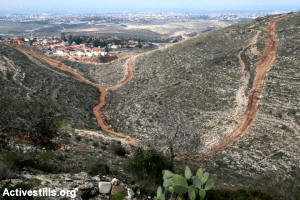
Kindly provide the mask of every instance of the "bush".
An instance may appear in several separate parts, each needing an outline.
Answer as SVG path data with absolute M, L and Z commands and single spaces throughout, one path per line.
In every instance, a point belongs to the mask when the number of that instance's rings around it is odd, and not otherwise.
M 61 169 L 56 165 L 50 162 L 49 160 L 45 159 L 43 154 L 38 157 L 34 158 L 34 157 L 28 155 L 28 156 L 20 154 L 17 154 L 13 152 L 3 152 L 2 155 L 2 161 L 8 166 L 15 169 L 16 170 L 21 170 L 24 168 L 31 168 L 45 172 L 52 173 L 57 173 L 61 171 Z
M 94 142 L 92 143 L 93 147 L 97 148 L 98 146 L 99 148 L 99 143 L 98 142 Z
M 207 199 L 210 200 L 218 200 L 222 199 L 231 200 L 254 200 L 252 199 L 259 200 L 272 200 L 272 198 L 268 195 L 258 190 L 247 190 L 243 189 L 235 190 L 223 189 L 219 189 L 217 190 L 211 190 L 207 192 Z
M 75 140 L 76 138 L 76 141 L 80 142 L 82 138 L 80 135 L 76 135 Z
M 16 99 L 10 95 L 10 96 L 2 91 L 0 92 L 0 93 L 5 96 L 1 96 L 0 101 L 1 108 L 0 111 L 8 114 L 0 116 L 0 131 L 8 133 L 11 135 L 15 135 L 17 134 L 30 140 L 38 144 L 48 147 L 54 147 L 50 140 L 56 136 L 58 132 L 58 118 L 59 118 L 56 114 L 56 108 L 51 101 L 45 101 L 41 100 L 37 102 L 25 99 Z M 26 133 L 27 135 L 23 134 Z
M 10 167 L 9 167 L 6 165 L 0 162 L 0 180 L 3 180 L 13 178 L 16 176 L 11 170 Z
M 91 176 L 100 175 L 98 174 L 105 175 L 106 175 L 110 173 L 109 167 L 107 165 L 103 164 L 98 160 L 94 161 L 91 161 L 91 163 L 88 167 L 88 172 Z
M 110 149 L 117 155 L 124 157 L 126 155 L 126 151 L 124 147 L 121 147 L 123 146 L 119 143 L 114 142 L 110 145 Z
M 114 194 L 110 196 L 110 200 L 121 200 L 125 199 L 125 198 L 127 194 L 124 192 L 120 192 L 115 194 Z
M 35 125 L 34 128 L 33 134 L 43 146 L 49 146 L 49 143 L 51 139 L 52 139 L 57 135 L 58 131 L 58 124 L 56 119 L 53 113 L 49 113 L 45 115 L 41 115 Z
M 28 185 L 29 185 L 33 188 L 39 187 L 41 185 L 42 181 L 39 179 L 33 178 L 28 180 Z
M 132 157 L 126 162 L 125 166 L 125 170 L 133 176 L 137 181 L 144 180 L 148 180 L 148 182 L 152 182 L 149 180 L 153 180 L 156 184 L 161 182 L 161 172 L 166 169 L 170 169 L 172 168 L 172 164 L 171 163 L 165 156 L 158 152 L 154 150 L 143 150 L 142 148 L 138 148 L 134 153 Z

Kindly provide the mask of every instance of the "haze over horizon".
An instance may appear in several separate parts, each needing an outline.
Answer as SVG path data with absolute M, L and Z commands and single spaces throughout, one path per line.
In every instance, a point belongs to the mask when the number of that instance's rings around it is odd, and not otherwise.
M 234 0 L 228 0 L 225 5 L 224 2 L 219 0 L 184 0 L 186 1 L 178 0 L 154 0 L 146 2 L 142 2 L 137 0 L 129 0 L 125 1 L 119 0 L 112 0 L 108 1 L 100 0 L 85 0 L 84 3 L 79 0 L 67 0 L 63 1 L 57 0 L 48 1 L 44 0 L 14 0 L 8 1 L 4 0 L 0 0 L 1 5 L 0 12 L 5 14 L 24 13 L 35 13 L 48 12 L 52 13 L 69 12 L 95 13 L 102 12 L 178 12 L 192 12 L 215 11 L 254 11 L 258 10 L 265 11 L 279 11 L 300 10 L 300 1 L 296 0 L 266 0 L 262 1 L 258 0 L 248 0 L 244 1 Z

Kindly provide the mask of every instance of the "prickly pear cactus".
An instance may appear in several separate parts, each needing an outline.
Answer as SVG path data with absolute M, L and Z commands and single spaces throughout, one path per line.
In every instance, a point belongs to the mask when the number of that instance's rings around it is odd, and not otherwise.
M 206 191 L 212 189 L 214 183 L 212 179 L 209 179 L 209 175 L 206 171 L 205 173 L 200 167 L 194 176 L 190 168 L 186 165 L 184 176 L 176 174 L 168 170 L 165 170 L 162 172 L 163 176 L 163 189 L 160 185 L 157 190 L 157 194 L 155 198 L 157 200 L 163 200 L 168 199 L 166 200 L 180 199 L 185 200 L 183 199 L 196 200 L 198 196 L 200 200 L 204 200 L 206 195 Z

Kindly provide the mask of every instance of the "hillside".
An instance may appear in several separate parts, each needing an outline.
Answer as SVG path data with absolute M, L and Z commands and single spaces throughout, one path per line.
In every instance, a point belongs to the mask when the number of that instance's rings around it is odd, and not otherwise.
M 41 112 L 39 109 L 47 110 L 53 112 L 62 119 L 69 121 L 75 127 L 80 128 L 93 129 L 97 128 L 96 121 L 91 109 L 97 104 L 97 98 L 99 94 L 98 90 L 88 85 L 77 80 L 72 76 L 28 55 L 26 55 L 8 46 L 0 44 L 0 80 L 2 87 L 0 91 L 1 111 L 0 130 L 6 131 L 10 129 L 19 129 L 20 132 L 25 131 L 27 126 L 32 123 L 33 119 L 39 116 L 34 116 Z
M 228 137 L 232 141 L 223 147 L 228 147 L 206 158 L 209 169 L 223 180 L 228 180 L 227 185 L 264 185 L 268 180 L 279 187 L 288 188 L 292 191 L 299 191 L 299 177 L 295 176 L 299 173 L 300 160 L 299 155 L 299 110 L 300 104 L 299 69 L 300 53 L 299 29 L 300 13 L 294 13 L 280 18 L 275 26 L 276 16 L 260 18 L 250 22 L 239 23 L 223 29 L 210 32 L 188 41 L 173 46 L 169 48 L 152 52 L 137 58 L 134 78 L 120 89 L 109 94 L 107 102 L 111 102 L 105 113 L 115 131 L 126 133 L 160 149 L 167 149 L 172 144 L 176 155 L 183 155 L 206 154 L 208 150 L 222 144 L 227 137 L 239 125 L 239 120 L 249 104 L 247 97 L 255 94 L 256 90 L 251 90 L 257 76 L 261 71 L 257 67 L 260 63 L 269 62 L 262 59 L 263 50 L 267 57 L 272 54 L 276 55 L 270 61 L 262 80 L 263 85 L 256 86 L 261 90 L 255 98 L 257 102 L 256 111 L 243 133 L 235 138 Z M 271 20 L 274 20 L 274 44 L 266 36 L 266 28 L 271 26 Z M 265 44 L 275 45 L 278 37 L 279 43 L 268 54 Z M 281 175 L 285 177 L 280 180 Z
M 175 132 L 179 124 L 185 136 L 175 139 L 175 148 L 182 154 L 186 153 L 199 152 L 215 139 L 221 136 L 225 130 L 234 124 L 234 116 L 238 104 L 236 94 L 239 88 L 243 83 L 241 70 L 238 55 L 247 46 L 258 31 L 263 31 L 269 19 L 261 19 L 253 22 L 240 23 L 221 30 L 213 31 L 163 50 L 158 50 L 139 57 L 136 62 L 135 75 L 133 79 L 121 89 L 113 92 L 108 96 L 108 100 L 111 104 L 106 112 L 109 117 L 114 128 L 118 131 L 127 133 L 138 138 L 146 139 L 161 147 L 167 144 L 166 137 Z M 247 60 L 250 64 L 255 63 L 257 56 L 253 56 L 253 60 Z M 170 124 L 166 123 L 171 120 Z
M 53 184 L 63 187 L 55 173 L 62 173 L 68 188 L 80 188 L 81 184 L 88 194 L 87 199 L 91 196 L 99 195 L 99 191 L 93 193 L 100 180 L 116 177 L 136 188 L 146 188 L 145 183 L 139 185 L 127 173 L 123 165 L 132 155 L 137 146 L 153 147 L 159 151 L 176 158 L 174 170 L 180 171 L 187 164 L 194 168 L 201 166 L 210 173 L 216 183 L 216 188 L 237 189 L 241 188 L 262 190 L 280 199 L 296 199 L 300 190 L 300 159 L 299 155 L 300 143 L 300 84 L 300 37 L 300 13 L 291 13 L 284 15 L 276 15 L 259 18 L 252 21 L 238 23 L 222 29 L 207 32 L 182 42 L 167 45 L 163 48 L 138 54 L 106 64 L 90 64 L 51 58 L 22 46 L 0 43 L 0 85 L 0 114 L 0 172 L 15 170 L 13 165 L 18 165 L 17 174 L 24 170 L 29 174 L 17 176 L 24 181 L 28 181 L 29 177 L 40 178 L 39 174 L 46 174 Z M 47 150 L 42 146 L 29 142 L 24 138 L 12 138 L 10 133 L 26 135 L 40 118 L 51 112 L 59 123 L 59 133 L 56 138 L 64 148 Z M 85 174 L 91 168 L 97 173 Z M 13 160 L 20 157 L 26 161 L 20 162 Z M 92 187 L 86 186 L 86 182 L 92 182 Z M 4 159 L 12 155 L 14 159 Z M 152 189 L 156 186 L 150 182 Z

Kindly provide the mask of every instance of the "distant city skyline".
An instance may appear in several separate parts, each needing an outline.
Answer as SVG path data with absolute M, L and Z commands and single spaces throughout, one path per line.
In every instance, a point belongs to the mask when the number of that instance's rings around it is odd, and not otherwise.
M 272 10 L 276 11 L 287 10 L 300 10 L 300 0 L 228 0 L 224 1 L 218 0 L 153 0 L 144 2 L 139 0 L 106 0 L 108 1 L 100 0 L 50 0 L 52 1 L 46 0 L 0 0 L 1 7 L 0 11 L 6 13 L 23 12 L 28 12 L 32 11 L 37 12 L 55 12 L 65 11 L 74 12 L 78 11 L 87 12 L 139 12 L 155 11 L 160 12 L 185 11 L 191 11 L 196 12 L 207 11 L 234 10 L 232 11 L 241 10 L 246 10 L 250 11 L 259 10 Z

